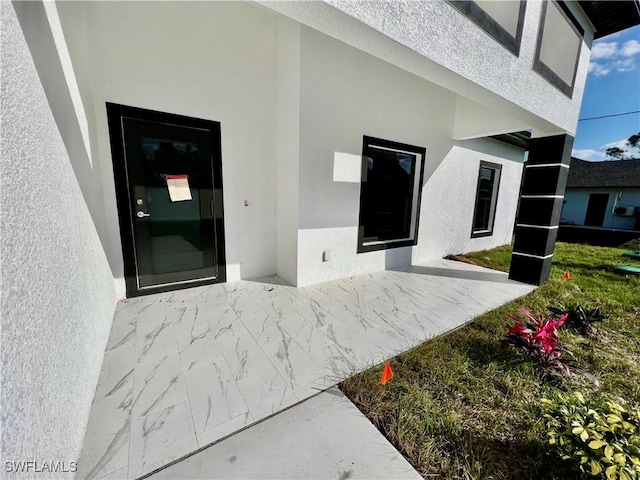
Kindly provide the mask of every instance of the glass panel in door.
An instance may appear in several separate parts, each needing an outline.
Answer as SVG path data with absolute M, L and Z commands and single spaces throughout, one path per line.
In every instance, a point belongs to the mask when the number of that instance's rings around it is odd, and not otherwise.
M 131 200 L 132 219 L 139 288 L 206 278 L 215 278 L 217 274 L 215 254 L 215 223 L 213 217 L 213 205 L 212 152 L 208 132 L 203 130 L 124 117 L 123 126 L 125 150 Z

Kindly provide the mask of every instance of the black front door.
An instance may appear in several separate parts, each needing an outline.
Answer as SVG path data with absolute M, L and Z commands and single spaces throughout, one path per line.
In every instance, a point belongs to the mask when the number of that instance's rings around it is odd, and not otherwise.
M 224 229 L 222 195 L 220 123 L 107 103 L 107 107 L 124 261 L 127 296 L 134 296 L 217 282 L 225 281 Z
M 584 224 L 588 226 L 595 226 L 599 227 L 603 226 L 604 219 L 609 198 L 609 194 L 594 193 L 590 194 L 585 219 Z

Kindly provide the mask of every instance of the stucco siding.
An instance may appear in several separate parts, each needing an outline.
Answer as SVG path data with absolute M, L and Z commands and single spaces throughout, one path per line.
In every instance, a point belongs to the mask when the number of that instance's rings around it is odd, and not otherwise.
M 286 2 L 259 0 L 265 5 L 306 25 L 452 91 L 488 108 L 489 116 L 500 117 L 490 111 L 496 109 L 509 117 L 533 127 L 534 135 L 542 136 L 575 131 L 588 68 L 593 31 L 592 26 L 579 7 L 570 2 L 569 7 L 585 29 L 573 94 L 570 99 L 531 68 L 535 53 L 542 2 L 527 2 L 521 48 L 518 56 L 512 54 L 469 19 L 443 0 L 411 2 L 382 2 L 329 0 L 325 2 Z
M 115 275 L 123 285 L 122 256 L 105 101 L 221 122 L 227 277 L 229 281 L 269 274 L 276 272 L 276 75 L 277 67 L 276 50 L 277 16 L 265 9 L 240 2 L 190 2 L 187 7 L 180 2 L 75 2 L 59 9 L 63 25 L 71 25 L 73 18 L 86 22 L 86 40 L 90 53 L 90 79 L 79 76 L 82 91 L 91 91 L 95 114 L 97 159 L 103 172 L 106 218 L 110 239 L 109 258 L 118 265 Z M 74 32 L 73 42 L 83 41 L 79 32 Z M 91 88 L 83 88 L 82 80 L 91 81 Z M 81 49 L 72 48 L 72 55 Z
M 298 285 L 306 285 L 347 276 L 373 272 L 397 266 L 439 258 L 446 254 L 492 247 L 510 242 L 522 169 L 523 151 L 490 140 L 452 141 L 452 134 L 456 95 L 425 80 L 304 26 L 302 33 L 300 150 L 300 198 L 298 244 Z M 349 182 L 335 179 L 336 172 L 352 158 L 358 163 L 362 150 L 363 134 L 426 148 L 426 161 L 418 246 L 357 254 L 360 188 L 359 171 Z M 490 237 L 470 239 L 480 159 L 504 164 L 494 234 Z M 329 251 L 329 261 L 322 262 L 323 251 Z
M 421 214 L 419 242 L 414 251 L 414 261 L 430 261 L 451 254 L 483 250 L 511 243 L 518 201 L 523 165 L 523 151 L 496 141 L 479 139 L 457 142 L 453 145 L 437 169 L 429 179 L 424 188 Z M 481 160 L 502 165 L 501 171 L 493 232 L 490 236 L 471 238 L 471 234 L 478 182 L 478 175 Z
M 277 42 L 277 86 L 276 135 L 277 139 L 276 154 L 277 161 L 276 172 L 276 207 L 277 229 L 276 233 L 277 249 L 276 273 L 292 284 L 297 284 L 297 241 L 299 193 L 298 189 L 299 163 L 300 93 L 300 24 L 281 15 L 278 19 Z
M 531 68 L 534 59 L 542 2 L 527 2 L 520 52 L 516 57 L 465 16 L 443 0 L 434 0 L 426 2 L 384 2 L 327 0 L 333 7 L 353 17 L 434 62 L 483 87 L 553 123 L 571 133 L 575 131 L 588 68 L 590 47 L 593 34 L 591 24 L 579 8 L 567 3 L 586 30 L 572 98 L 563 94 Z
M 35 477 L 34 471 L 21 475 L 7 471 L 5 462 L 35 460 L 41 468 L 42 462 L 63 461 L 69 470 L 69 463 L 78 459 L 116 302 L 113 279 L 106 257 L 57 125 L 54 119 L 13 6 L 10 2 L 2 2 L 0 8 L 2 20 L 1 187 L 0 219 L 2 230 L 0 254 L 2 283 L 1 295 L 2 321 L 2 440 L 3 478 Z M 44 474 L 48 478 L 72 474 Z

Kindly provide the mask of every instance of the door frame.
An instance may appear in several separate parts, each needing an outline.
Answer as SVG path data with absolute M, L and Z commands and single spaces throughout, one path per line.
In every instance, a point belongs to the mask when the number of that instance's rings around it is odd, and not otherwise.
M 222 168 L 221 131 L 219 122 L 106 102 L 106 106 L 114 176 L 117 207 L 124 267 L 124 274 L 127 298 L 212 284 L 226 282 L 226 265 L 224 219 Z M 211 163 L 213 179 L 213 199 L 212 210 L 214 230 L 214 249 L 217 261 L 217 276 L 144 287 L 139 287 L 137 262 L 135 250 L 134 225 L 134 209 L 131 201 L 129 179 L 124 144 L 122 117 L 152 122 L 204 130 L 209 131 L 211 146 Z

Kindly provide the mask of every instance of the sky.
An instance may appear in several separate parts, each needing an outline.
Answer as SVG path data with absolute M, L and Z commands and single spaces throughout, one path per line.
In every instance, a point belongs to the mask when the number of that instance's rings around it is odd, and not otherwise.
M 640 25 L 597 40 L 593 43 L 589 68 L 580 116 L 580 119 L 640 110 Z M 596 120 L 579 121 L 574 144 L 573 157 L 595 161 L 606 160 L 605 152 L 607 148 L 616 146 L 625 149 L 635 158 L 640 158 L 640 149 L 630 149 L 625 144 L 627 137 L 640 132 L 640 113 Z

